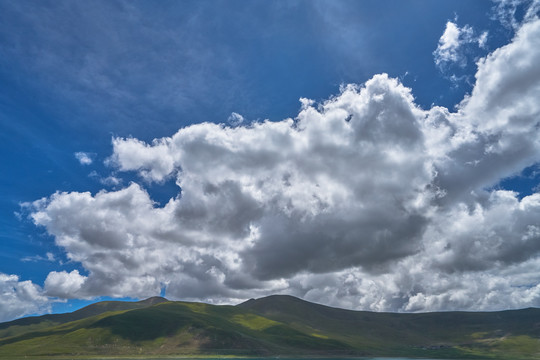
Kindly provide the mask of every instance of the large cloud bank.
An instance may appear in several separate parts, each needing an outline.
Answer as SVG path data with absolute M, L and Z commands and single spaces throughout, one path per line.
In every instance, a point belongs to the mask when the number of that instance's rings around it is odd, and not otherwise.
M 113 138 L 113 154 L 108 162 L 121 171 L 136 171 L 148 183 L 175 178 L 180 192 L 164 206 L 157 206 L 142 185 L 135 183 L 117 191 L 57 193 L 33 203 L 31 216 L 36 225 L 43 226 L 72 261 L 80 263 L 86 272 L 50 272 L 45 282 L 44 293 L 59 298 L 110 296 L 144 297 L 159 294 L 164 288 L 169 298 L 224 302 L 232 302 L 273 293 L 286 293 L 333 305 L 380 311 L 415 311 L 540 306 L 540 192 L 522 198 L 515 192 L 492 189 L 498 182 L 540 161 L 540 20 L 524 23 L 511 43 L 497 50 L 479 62 L 474 91 L 453 111 L 438 106 L 425 110 L 416 105 L 411 90 L 384 74 L 377 75 L 361 86 L 347 85 L 340 94 L 319 105 L 303 98 L 301 111 L 294 119 L 231 125 L 200 123 L 180 129 L 175 135 L 146 143 L 134 138 Z

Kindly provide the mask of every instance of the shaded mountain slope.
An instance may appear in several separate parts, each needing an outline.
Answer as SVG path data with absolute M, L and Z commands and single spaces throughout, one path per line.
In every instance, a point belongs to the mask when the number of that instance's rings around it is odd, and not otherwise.
M 238 306 L 270 319 L 287 323 L 293 327 L 305 331 L 315 331 L 324 336 L 329 336 L 356 347 L 360 346 L 368 353 L 378 354 L 383 352 L 387 355 L 404 355 L 418 356 L 424 351 L 435 353 L 442 358 L 459 348 L 460 356 L 471 356 L 490 353 L 495 357 L 500 351 L 517 356 L 532 353 L 540 355 L 540 309 L 534 308 L 493 312 L 444 312 L 422 313 L 381 313 L 345 310 L 312 303 L 291 296 L 275 295 L 264 298 L 248 300 Z
M 249 300 L 237 306 L 274 320 L 283 322 L 300 327 L 308 326 L 321 331 L 333 334 L 341 334 L 351 336 L 356 335 L 387 338 L 389 334 L 394 334 L 403 329 L 403 337 L 408 341 L 427 338 L 441 341 L 450 339 L 457 341 L 467 339 L 467 334 L 478 332 L 489 332 L 531 335 L 540 338 L 540 309 L 534 308 L 493 312 L 444 312 L 422 313 L 382 313 L 345 310 L 312 303 L 290 296 L 277 295 L 255 300 Z
M 92 356 L 167 355 L 238 355 L 257 356 L 290 355 L 353 356 L 399 356 L 445 358 L 536 359 L 540 354 L 540 308 L 497 312 L 454 312 L 411 314 L 379 313 L 345 310 L 312 303 L 289 296 L 271 296 L 245 302 L 236 306 L 218 306 L 200 303 L 170 302 L 162 298 L 155 298 L 136 303 L 108 302 L 98 303 L 69 314 L 49 315 L 0 324 L 0 357 L 88 355 Z
M 55 314 L 51 314 L 40 316 L 28 317 L 2 323 L 0 323 L 0 339 L 11 336 L 18 335 L 28 332 L 82 319 L 101 314 L 106 312 L 136 309 L 142 308 L 154 305 L 168 300 L 162 297 L 152 297 L 145 300 L 135 302 L 119 301 L 105 301 L 92 304 L 70 313 Z

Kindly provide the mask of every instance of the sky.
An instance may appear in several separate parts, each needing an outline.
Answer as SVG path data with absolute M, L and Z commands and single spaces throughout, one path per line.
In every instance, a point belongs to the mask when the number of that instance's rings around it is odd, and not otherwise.
M 289 294 L 317 303 L 357 310 L 404 312 L 464 310 L 486 311 L 540 306 L 540 0 L 456 1 L 157 1 L 0 1 L 0 268 L 0 322 L 31 315 L 71 311 L 93 302 L 108 299 L 135 300 L 160 295 L 169 299 L 229 304 L 272 294 Z

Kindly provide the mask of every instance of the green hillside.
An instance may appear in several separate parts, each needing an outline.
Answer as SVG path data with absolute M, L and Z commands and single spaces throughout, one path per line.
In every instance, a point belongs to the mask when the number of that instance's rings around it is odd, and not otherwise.
M 162 298 L 153 298 L 140 302 L 105 302 L 94 304 L 72 313 L 28 318 L 0 324 L 0 358 L 102 356 L 228 355 L 245 356 L 305 355 L 330 356 L 395 356 L 448 358 L 538 359 L 540 355 L 540 309 L 530 309 L 485 313 L 450 312 L 440 313 L 406 314 L 362 312 L 333 308 L 311 303 L 289 296 L 272 296 L 248 301 L 236 306 L 218 306 L 200 303 L 172 302 Z
M 473 357 L 511 359 L 515 358 L 536 359 L 540 357 L 540 309 L 532 308 L 528 309 L 496 312 L 446 312 L 413 314 L 393 313 L 381 313 L 344 310 L 307 302 L 290 296 L 271 296 L 256 300 L 250 300 L 238 306 L 274 320 L 284 322 L 297 329 L 308 332 L 312 332 L 341 341 L 372 355 L 453 358 L 466 358 Z
M 71 313 L 57 314 L 53 314 L 24 318 L 8 322 L 0 323 L 0 339 L 53 326 L 101 314 L 105 312 L 127 310 L 142 308 L 162 302 L 169 301 L 161 297 L 153 297 L 145 300 L 136 302 L 110 301 L 95 303 L 78 310 Z

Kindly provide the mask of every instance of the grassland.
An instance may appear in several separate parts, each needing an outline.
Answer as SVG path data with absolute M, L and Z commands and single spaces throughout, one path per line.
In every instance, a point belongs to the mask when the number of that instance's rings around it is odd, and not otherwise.
M 268 356 L 312 356 L 335 357 L 384 356 L 432 358 L 473 359 L 512 359 L 523 360 L 540 358 L 540 309 L 530 309 L 485 313 L 455 312 L 412 314 L 378 313 L 343 310 L 311 303 L 289 296 L 272 296 L 233 306 L 218 306 L 198 303 L 172 302 L 162 298 L 154 298 L 141 302 L 108 302 L 98 303 L 73 313 L 21 319 L 0 325 L 0 359 L 37 358 L 139 357 L 195 356 L 199 357 L 228 356 L 263 357 Z

